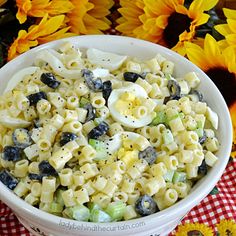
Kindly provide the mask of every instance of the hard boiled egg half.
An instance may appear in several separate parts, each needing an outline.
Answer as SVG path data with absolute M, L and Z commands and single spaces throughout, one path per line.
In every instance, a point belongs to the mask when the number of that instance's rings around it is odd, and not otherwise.
M 108 107 L 110 111 L 112 118 L 124 126 L 130 128 L 138 128 L 143 127 L 151 123 L 155 115 L 154 109 L 156 105 L 155 101 L 148 97 L 148 95 L 144 89 L 144 88 L 139 85 L 130 82 L 126 82 L 122 88 L 115 89 L 112 91 L 108 100 Z

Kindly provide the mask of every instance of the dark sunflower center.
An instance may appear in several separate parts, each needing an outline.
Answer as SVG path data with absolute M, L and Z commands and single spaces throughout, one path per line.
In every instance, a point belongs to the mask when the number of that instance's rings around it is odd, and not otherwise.
M 187 236 L 203 236 L 203 235 L 200 231 L 196 230 L 192 230 L 192 231 L 187 232 Z
M 229 236 L 233 236 L 233 235 L 230 230 L 227 229 L 226 231 L 226 235 Z
M 168 19 L 168 24 L 164 30 L 163 37 L 165 42 L 169 48 L 171 48 L 177 44 L 179 40 L 179 35 L 185 31 L 185 29 L 188 33 L 190 29 L 189 28 L 191 23 L 191 19 L 186 15 L 185 15 L 175 12 L 171 14 Z
M 234 104 L 235 101 L 236 103 L 236 78 L 234 73 L 230 73 L 227 69 L 221 68 L 212 68 L 214 69 L 210 69 L 205 73 L 208 75 L 218 88 L 222 94 L 225 99 L 227 104 L 229 107 Z

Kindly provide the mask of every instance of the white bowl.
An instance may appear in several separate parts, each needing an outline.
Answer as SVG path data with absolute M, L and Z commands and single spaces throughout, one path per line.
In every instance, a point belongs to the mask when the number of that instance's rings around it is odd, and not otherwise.
M 0 94 L 2 93 L 8 81 L 14 73 L 21 69 L 30 65 L 39 51 L 49 48 L 57 48 L 64 41 L 69 41 L 81 48 L 89 48 L 91 47 L 120 54 L 135 56 L 144 59 L 152 58 L 157 52 L 175 63 L 175 76 L 181 76 L 188 72 L 194 71 L 199 74 L 201 80 L 201 84 L 199 89 L 203 94 L 210 107 L 219 115 L 219 128 L 217 132 L 218 138 L 220 142 L 220 149 L 217 155 L 220 159 L 204 178 L 199 181 L 193 188 L 190 194 L 184 199 L 167 209 L 149 216 L 127 221 L 112 223 L 100 223 L 80 222 L 73 220 L 66 219 L 49 214 L 29 205 L 23 200 L 18 197 L 0 182 L 0 199 L 8 205 L 15 213 L 24 226 L 35 235 L 65 236 L 69 235 L 74 236 L 106 236 L 110 235 L 115 236 L 121 235 L 144 236 L 161 236 L 166 235 L 174 229 L 186 213 L 190 211 L 195 206 L 210 192 L 221 176 L 227 164 L 231 149 L 232 139 L 232 127 L 230 117 L 227 106 L 220 92 L 214 84 L 199 68 L 183 57 L 170 50 L 155 44 L 149 42 L 127 37 L 101 35 L 103 36 L 89 36 L 80 36 L 59 40 L 42 45 L 27 52 L 8 63 L 0 71 Z

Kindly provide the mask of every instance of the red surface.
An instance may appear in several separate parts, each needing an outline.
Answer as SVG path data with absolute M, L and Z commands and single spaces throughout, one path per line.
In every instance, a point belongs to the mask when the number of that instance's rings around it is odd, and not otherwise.
M 213 195 L 209 194 L 200 204 L 195 207 L 183 218 L 182 223 L 191 223 L 195 222 L 204 223 L 209 226 L 213 226 L 217 224 L 221 219 L 234 219 L 236 222 L 236 159 L 229 163 L 222 177 L 216 186 L 218 188 L 219 192 Z M 19 222 L 10 209 L 10 208 L 1 202 L 0 203 L 0 236 L 32 236 Z M 174 235 L 174 233 L 170 235 Z

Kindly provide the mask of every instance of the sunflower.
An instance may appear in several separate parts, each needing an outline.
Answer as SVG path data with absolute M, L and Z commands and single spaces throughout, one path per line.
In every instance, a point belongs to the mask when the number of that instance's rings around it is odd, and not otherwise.
M 235 94 L 236 88 L 236 53 L 235 46 L 229 46 L 225 49 L 221 49 L 220 45 L 216 41 L 211 35 L 207 34 L 204 43 L 204 47 L 202 48 L 199 46 L 189 42 L 185 43 L 187 57 L 195 64 L 201 68 L 211 79 L 216 85 L 221 92 L 225 99 L 230 111 L 231 117 L 233 123 L 234 135 L 234 144 L 236 144 L 236 92 Z M 231 152 L 232 156 L 235 156 L 235 152 Z
M 145 6 L 146 19 L 144 24 L 144 28 L 148 33 L 152 41 L 163 45 L 174 50 L 183 55 L 185 55 L 184 42 L 193 40 L 196 32 L 197 27 L 207 22 L 210 16 L 204 12 L 211 9 L 217 4 L 218 0 L 210 0 L 206 1 L 200 0 L 194 0 L 191 4 L 188 9 L 184 5 L 184 0 L 169 0 L 165 1 L 159 0 L 144 0 Z
M 12 59 L 22 53 L 28 50 L 32 47 L 34 47 L 40 44 L 61 38 L 69 37 L 74 35 L 73 33 L 69 33 L 66 31 L 68 31 L 70 27 L 62 28 L 61 28 L 63 24 L 65 16 L 64 15 L 60 15 L 52 17 L 49 20 L 48 15 L 47 13 L 41 20 L 38 25 L 32 25 L 28 30 L 28 32 L 24 30 L 20 30 L 18 33 L 18 37 L 15 40 L 10 47 L 8 51 L 8 61 Z
M 63 14 L 71 11 L 74 7 L 72 3 L 70 1 L 66 0 L 20 0 L 16 0 L 17 8 L 18 6 L 18 11 L 16 15 L 17 18 L 21 24 L 25 22 L 27 19 L 27 15 L 29 16 L 38 17 L 42 17 L 46 14 L 48 14 L 51 16 Z
M 225 8 L 223 10 L 225 17 L 226 15 L 227 20 L 227 24 L 223 24 L 217 25 L 215 27 L 216 30 L 225 37 L 225 40 L 222 40 L 220 43 L 222 44 L 226 42 L 229 45 L 236 45 L 236 10 L 233 10 Z
M 70 31 L 77 34 L 100 34 L 104 33 L 102 31 L 109 29 L 111 23 L 106 17 L 110 13 L 109 9 L 111 8 L 114 3 L 113 0 L 79 0 L 81 1 L 75 0 L 71 0 L 72 3 L 75 7 L 71 12 L 67 14 L 67 24 L 71 27 Z
M 223 219 L 225 220 L 222 220 L 216 225 L 218 232 L 220 236 L 236 236 L 236 224 L 233 220 L 229 220 Z
M 147 38 L 146 37 L 146 33 L 143 29 L 143 23 L 145 19 L 144 4 L 143 0 L 135 0 L 131 2 L 130 0 L 120 0 L 120 6 L 121 6 L 118 10 L 122 16 L 118 19 L 117 20 L 118 26 L 115 28 L 124 35 L 145 39 L 149 39 Z
M 133 36 L 151 41 L 155 43 L 159 43 L 176 51 L 185 56 L 184 41 L 199 41 L 196 37 L 194 39 L 196 27 L 206 23 L 209 18 L 208 14 L 204 13 L 204 11 L 208 10 L 215 6 L 218 0 L 210 0 L 206 1 L 198 0 L 194 0 L 188 9 L 184 7 L 184 0 L 137 0 L 131 3 L 129 0 L 121 0 L 121 8 L 118 10 L 122 16 L 118 21 L 120 25 L 115 28 L 124 35 Z
M 213 232 L 212 228 L 209 227 L 204 224 L 196 223 L 186 223 L 183 225 L 178 226 L 178 229 L 175 235 L 176 236 L 213 236 Z

